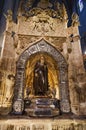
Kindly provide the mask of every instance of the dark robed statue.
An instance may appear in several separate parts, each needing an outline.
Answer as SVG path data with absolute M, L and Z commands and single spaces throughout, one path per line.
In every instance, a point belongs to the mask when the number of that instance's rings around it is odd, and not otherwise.
M 48 90 L 48 70 L 47 66 L 45 62 L 44 56 L 40 56 L 40 60 L 36 62 L 38 63 L 35 64 L 34 71 L 34 75 L 33 84 L 34 94 L 37 95 L 44 96 Z

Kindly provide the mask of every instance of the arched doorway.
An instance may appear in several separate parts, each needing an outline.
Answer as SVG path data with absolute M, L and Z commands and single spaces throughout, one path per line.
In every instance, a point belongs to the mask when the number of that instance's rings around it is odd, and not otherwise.
M 60 96 L 60 108 L 63 113 L 69 113 L 70 111 L 69 95 L 68 88 L 68 67 L 66 62 L 64 58 L 60 52 L 54 47 L 48 43 L 44 40 L 42 38 L 42 40 L 36 43 L 25 50 L 21 55 L 17 63 L 17 67 L 16 78 L 15 86 L 14 95 L 13 110 L 15 114 L 22 114 L 22 113 L 24 109 L 24 91 L 25 81 L 24 83 L 25 75 L 25 69 L 27 61 L 29 60 L 31 56 L 37 53 L 46 53 L 52 56 L 53 58 L 56 62 L 58 66 L 59 76 L 59 80 Z

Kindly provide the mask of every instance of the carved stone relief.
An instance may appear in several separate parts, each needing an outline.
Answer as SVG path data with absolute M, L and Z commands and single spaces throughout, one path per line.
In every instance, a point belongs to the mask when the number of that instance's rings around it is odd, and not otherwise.
M 17 43 L 14 41 L 15 50 L 16 54 L 16 58 L 26 49 L 33 43 L 38 42 L 36 41 L 40 40 L 40 37 L 33 36 L 35 37 L 31 36 L 18 35 L 18 39 Z
M 57 63 L 59 68 L 60 78 L 59 82 L 60 88 L 60 92 L 61 106 L 61 110 L 62 112 L 66 112 L 66 113 L 70 112 L 69 96 L 68 95 L 68 86 L 67 71 L 67 64 L 64 58 L 59 51 L 58 51 L 53 47 L 47 43 L 43 40 L 39 41 L 41 42 L 35 43 L 35 44 L 31 46 L 23 52 L 19 59 L 17 63 L 17 67 L 16 80 L 15 86 L 14 97 L 14 103 L 20 100 L 23 101 L 24 95 L 24 86 L 25 70 L 26 61 L 30 58 L 30 56 L 39 52 L 40 53 L 42 52 L 47 53 L 53 57 Z M 18 110 L 15 109 L 15 106 L 14 108 L 15 114 Z M 66 72 L 65 76 L 64 78 L 64 74 Z M 21 104 L 20 106 L 22 105 L 20 101 L 20 105 Z M 22 113 L 22 108 L 21 111 Z
M 3 104 L 6 102 L 10 102 L 10 99 L 11 101 L 13 96 L 13 92 L 14 82 L 15 82 L 14 79 L 15 77 L 11 74 L 9 74 L 6 79 L 5 82 L 4 96 L 4 99 Z
M 20 123 L 18 120 L 16 121 L 17 120 L 13 120 L 13 122 L 15 121 L 15 123 L 13 123 L 12 124 L 12 120 L 7 120 L 10 122 L 8 123 L 9 122 L 2 123 L 1 121 L 0 125 L 0 129 L 3 130 L 3 129 L 8 130 L 84 130 L 86 129 L 86 125 L 85 121 L 79 120 L 80 121 L 73 120 L 75 121 L 63 120 L 60 121 L 56 120 L 58 121 L 45 120 L 48 122 L 43 123 L 43 119 L 41 120 L 40 118 L 40 121 L 37 119 L 34 120 L 34 124 L 32 121 L 33 120 L 27 120 L 29 119 L 25 120 L 23 119 L 22 121 L 20 118 Z
M 1 84 L 2 90 L 1 88 L 3 97 L 2 100 L 2 104 L 3 102 L 4 106 L 7 101 L 9 103 L 12 99 L 13 94 L 13 90 L 15 79 L 14 81 L 15 78 L 13 74 L 11 73 L 10 73 L 6 75 L 4 71 L 4 73 L 1 72 L 3 75 L 1 82 Z
M 48 15 L 54 18 L 56 18 L 62 20 L 64 19 L 65 16 L 67 19 L 67 14 L 65 14 L 66 10 L 64 4 L 61 4 L 57 1 L 53 2 L 53 3 L 49 1 L 44 0 L 40 0 L 40 1 L 36 3 L 38 4 L 34 6 L 33 3 L 34 5 L 34 0 L 32 1 L 27 1 L 29 0 L 22 2 L 21 7 L 22 12 L 23 16 L 27 17 L 27 18 L 32 16 L 36 16 L 36 15 L 41 13 L 39 12 L 45 11 L 43 12 L 47 12 Z
M 21 34 L 31 35 L 40 36 L 57 36 L 57 33 L 59 37 L 63 36 L 64 37 L 66 36 L 66 32 L 65 34 L 66 28 L 66 23 L 62 22 L 61 21 L 61 20 L 53 18 L 49 16 L 47 11 L 39 10 L 39 13 L 37 15 L 24 19 L 26 18 L 22 17 L 19 19 L 19 29 L 18 33 Z M 63 26 L 63 30 L 62 28 Z M 36 10 L 37 12 L 37 9 Z
M 16 58 L 20 57 L 18 56 L 21 55 L 22 52 L 34 43 L 37 43 L 35 42 L 39 41 L 44 38 L 47 42 L 51 43 L 51 45 L 55 46 L 57 50 L 58 49 L 61 53 L 63 50 L 63 45 L 66 40 L 66 37 L 48 37 L 44 36 L 46 37 L 32 36 L 19 35 L 17 36 L 18 40 L 17 43 L 14 39 L 14 46 L 16 54 Z M 13 38 L 16 39 L 16 37 Z
M 33 125 L 33 128 L 31 129 L 36 130 L 45 130 L 44 125 L 40 124 L 41 125 Z
M 14 84 L 15 80 L 14 75 L 12 72 L 2 71 L 0 69 L 0 114 L 2 115 L 6 115 L 11 111 L 12 101 L 14 88 Z
M 55 46 L 58 50 L 62 52 L 63 50 L 63 43 L 67 42 L 66 41 L 66 37 L 46 37 L 45 39 L 48 41 L 50 41 L 48 42 Z M 59 43 L 60 43 L 60 44 L 59 45 Z

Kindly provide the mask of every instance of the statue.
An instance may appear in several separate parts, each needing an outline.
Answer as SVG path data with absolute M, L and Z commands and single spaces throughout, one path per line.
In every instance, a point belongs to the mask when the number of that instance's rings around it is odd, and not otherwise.
M 79 15 L 78 17 L 77 13 L 73 13 L 72 16 L 72 25 L 73 27 L 78 26 L 80 26 L 79 19 Z
M 13 93 L 14 79 L 15 79 L 13 75 L 11 74 L 10 73 L 6 79 L 5 86 L 5 91 L 4 89 L 5 93 L 4 104 L 6 102 L 10 102 L 12 98 L 13 94 Z
M 44 56 L 41 56 L 39 62 L 38 60 L 34 68 L 34 75 L 33 84 L 34 94 L 37 95 L 44 96 L 48 90 L 48 70 L 46 62 L 45 64 L 45 60 Z

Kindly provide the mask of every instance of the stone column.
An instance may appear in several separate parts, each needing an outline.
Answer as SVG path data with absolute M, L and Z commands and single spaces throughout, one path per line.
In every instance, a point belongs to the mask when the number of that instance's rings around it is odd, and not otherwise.
M 79 74 L 84 73 L 84 68 L 83 59 L 81 47 L 79 35 L 78 27 L 76 26 L 77 27 L 72 27 L 69 29 L 68 30 L 68 34 L 67 32 L 68 37 L 70 37 L 69 43 L 70 42 L 72 49 L 71 47 L 72 51 L 72 61 L 73 65 L 77 68 L 77 73 Z
M 69 95 L 68 82 L 68 74 L 67 67 L 65 68 L 66 67 L 62 68 L 64 67 L 60 67 L 60 100 L 61 112 L 64 113 L 69 113 L 70 111 L 70 106 Z
M 4 43 L 5 38 L 5 34 L 2 34 L 0 37 L 0 59 L 1 59 L 3 55 Z
M 75 38 L 73 40 L 74 42 L 72 44 L 72 49 L 73 53 L 72 51 L 73 59 L 73 63 L 75 67 L 76 65 L 77 69 L 77 74 L 81 74 L 84 73 L 84 69 L 83 58 L 81 48 L 80 40 Z
M 71 46 L 71 53 L 67 54 L 69 55 L 68 64 L 69 64 L 68 71 L 69 87 L 70 92 L 71 108 L 72 112 L 76 114 L 80 113 L 79 112 L 79 100 L 78 102 L 76 95 L 77 97 L 77 94 L 75 88 L 77 84 L 78 86 L 77 81 L 78 76 L 83 74 L 84 72 L 83 58 L 82 55 L 81 47 L 78 28 L 76 25 L 76 27 L 72 27 L 67 30 L 68 31 L 67 36 L 69 40 L 66 42 L 70 42 L 68 44 L 72 45 Z

